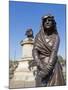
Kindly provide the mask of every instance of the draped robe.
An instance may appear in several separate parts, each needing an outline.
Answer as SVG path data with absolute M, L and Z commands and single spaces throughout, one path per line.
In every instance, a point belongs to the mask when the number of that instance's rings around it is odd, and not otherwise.
M 54 33 L 50 34 L 52 35 L 47 35 L 44 31 L 43 27 L 36 36 L 35 38 L 33 50 L 33 57 L 36 63 L 40 65 L 37 65 L 37 69 L 36 82 L 36 86 L 53 86 L 58 85 L 59 86 L 64 85 L 64 80 L 62 72 L 62 68 L 59 62 L 57 57 L 57 53 L 59 46 L 60 39 L 59 38 L 58 34 Z

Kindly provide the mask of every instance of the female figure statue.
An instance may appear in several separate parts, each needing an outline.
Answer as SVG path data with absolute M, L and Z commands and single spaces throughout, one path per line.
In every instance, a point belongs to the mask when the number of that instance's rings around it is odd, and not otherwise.
M 33 51 L 33 57 L 36 63 L 37 69 L 36 82 L 36 86 L 54 86 L 58 85 L 59 86 L 64 85 L 64 80 L 62 72 L 62 68 L 58 60 L 57 54 L 59 46 L 60 40 L 56 27 L 56 23 L 54 17 L 55 16 L 49 15 L 45 16 L 43 16 L 42 19 L 42 25 L 40 30 L 36 36 L 35 38 L 33 50 L 32 53 Z

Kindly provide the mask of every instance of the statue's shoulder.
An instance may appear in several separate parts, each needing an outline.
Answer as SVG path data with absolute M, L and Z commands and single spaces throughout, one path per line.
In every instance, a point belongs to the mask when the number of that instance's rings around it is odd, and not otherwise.
M 57 39 L 59 39 L 59 37 L 60 39 L 59 34 L 54 34 L 51 36 Z
M 57 33 L 56 38 L 56 39 L 60 39 L 59 35 Z
M 60 43 L 60 38 L 58 34 L 55 34 L 55 41 L 59 41 Z
M 35 39 L 38 39 L 40 36 L 40 32 L 38 32 L 35 37 Z

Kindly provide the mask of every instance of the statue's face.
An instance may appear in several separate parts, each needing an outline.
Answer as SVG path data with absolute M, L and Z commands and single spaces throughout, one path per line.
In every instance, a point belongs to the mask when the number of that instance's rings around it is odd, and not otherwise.
M 49 29 L 53 26 L 53 22 L 52 18 L 46 18 L 44 21 L 43 27 L 47 29 Z

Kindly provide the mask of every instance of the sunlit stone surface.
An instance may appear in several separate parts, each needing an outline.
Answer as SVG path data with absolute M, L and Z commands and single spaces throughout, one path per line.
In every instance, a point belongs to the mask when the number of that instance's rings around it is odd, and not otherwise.
M 21 41 L 20 45 L 21 43 L 22 52 L 22 56 L 20 60 L 19 59 L 19 63 L 18 66 L 14 72 L 14 76 L 10 81 L 10 88 L 18 88 L 31 87 L 35 87 L 35 74 L 34 76 L 33 72 L 36 68 L 37 67 L 33 68 L 30 72 L 29 67 L 29 61 L 32 60 L 33 60 L 32 54 L 33 44 L 33 40 L 34 42 L 33 38 L 29 38 L 31 39 L 27 38 L 25 39 L 22 41 Z

